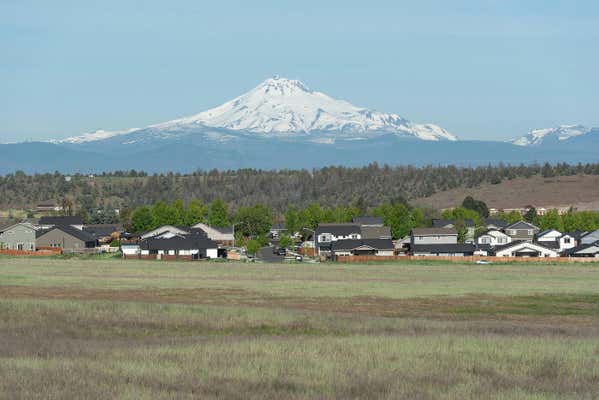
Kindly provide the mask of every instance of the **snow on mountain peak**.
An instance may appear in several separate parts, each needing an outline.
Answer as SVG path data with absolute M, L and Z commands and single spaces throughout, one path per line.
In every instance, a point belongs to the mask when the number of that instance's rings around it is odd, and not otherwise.
M 584 135 L 592 130 L 581 125 L 561 125 L 555 128 L 535 129 L 531 130 L 527 135 L 511 140 L 511 143 L 521 146 L 530 146 L 539 145 L 549 139 L 556 139 L 559 141 L 564 141 L 574 137 Z
M 323 93 L 312 91 L 300 81 L 276 76 L 267 80 L 248 92 L 213 109 L 188 117 L 152 126 L 157 129 L 182 129 L 195 125 L 280 136 L 293 136 L 297 134 L 330 133 L 340 138 L 350 138 L 360 135 L 372 136 L 377 133 L 392 133 L 402 136 L 411 136 L 426 140 L 456 140 L 455 136 L 435 125 L 416 125 L 398 115 L 378 112 L 354 106 L 348 102 L 335 99 Z
M 268 137 L 306 137 L 310 141 L 322 143 L 333 143 L 337 139 L 355 140 L 372 138 L 384 134 L 392 134 L 401 137 L 411 137 L 429 141 L 447 140 L 456 141 L 456 137 L 439 126 L 428 124 L 422 125 L 413 123 L 396 114 L 382 113 L 355 106 L 346 101 L 335 99 L 323 93 L 311 90 L 300 81 L 276 76 L 266 80 L 248 92 L 215 108 L 187 117 L 149 126 L 143 129 L 111 132 L 99 131 L 66 139 L 61 141 L 74 144 L 106 139 L 134 132 L 147 132 L 157 137 L 165 138 L 196 132 L 206 133 L 206 129 L 217 128 Z M 220 133 L 211 132 L 211 140 Z

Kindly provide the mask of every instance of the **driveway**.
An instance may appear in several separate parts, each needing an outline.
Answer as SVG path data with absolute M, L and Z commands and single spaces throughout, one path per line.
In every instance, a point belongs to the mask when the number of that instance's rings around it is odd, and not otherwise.
M 276 254 L 273 254 L 273 247 L 263 247 L 258 251 L 257 258 L 262 261 L 268 263 L 282 263 L 284 259 L 284 257 Z

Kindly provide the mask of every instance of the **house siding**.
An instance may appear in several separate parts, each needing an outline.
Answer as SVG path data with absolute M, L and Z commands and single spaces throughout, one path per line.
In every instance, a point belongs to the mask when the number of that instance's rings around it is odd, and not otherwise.
M 88 248 L 85 242 L 66 233 L 58 229 L 51 230 L 38 238 L 36 242 L 37 247 L 60 247 L 65 252 L 72 252 L 83 251 L 89 248 L 94 248 L 90 243 Z
M 18 224 L 10 227 L 0 234 L 0 245 L 5 249 L 12 250 L 31 251 L 35 250 L 36 246 L 35 231 L 32 227 L 21 224 Z

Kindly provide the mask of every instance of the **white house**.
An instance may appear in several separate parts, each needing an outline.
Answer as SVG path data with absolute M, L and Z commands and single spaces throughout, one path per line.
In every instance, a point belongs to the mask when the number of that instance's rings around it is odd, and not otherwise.
M 504 245 L 495 247 L 491 253 L 497 257 L 530 257 L 553 258 L 560 256 L 559 250 L 545 247 L 538 243 L 534 243 L 523 241 L 515 241 Z
M 494 246 L 507 244 L 512 242 L 512 238 L 503 232 L 497 229 L 489 229 L 478 236 L 476 240 L 477 244 L 481 245 L 485 245 Z

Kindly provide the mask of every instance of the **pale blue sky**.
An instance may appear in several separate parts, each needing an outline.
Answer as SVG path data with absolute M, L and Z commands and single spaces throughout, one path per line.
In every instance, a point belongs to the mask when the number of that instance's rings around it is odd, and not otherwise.
M 139 0 L 65 1 L 0 0 L 0 142 L 64 137 L 99 129 L 120 129 L 143 126 L 203 111 L 245 92 L 274 74 L 301 80 L 310 87 L 361 106 L 399 114 L 414 121 L 437 123 L 463 139 L 503 139 L 524 134 L 530 129 L 574 122 L 599 127 L 599 1 L 505 0 L 421 1 L 279 1 L 254 0 L 186 1 Z

